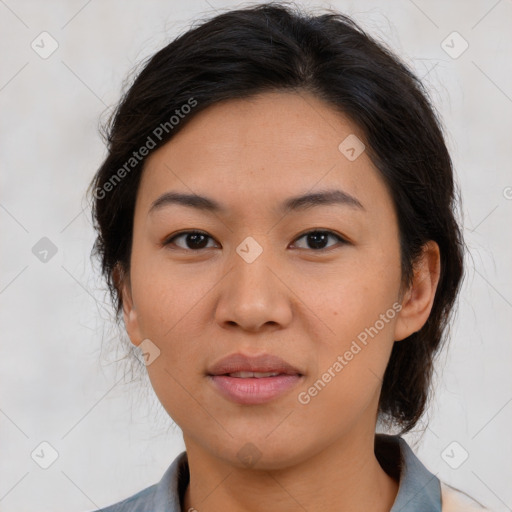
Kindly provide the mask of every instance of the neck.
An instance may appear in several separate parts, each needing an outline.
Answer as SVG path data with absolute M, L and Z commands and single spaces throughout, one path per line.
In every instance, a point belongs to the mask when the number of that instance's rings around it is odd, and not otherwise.
M 184 497 L 183 511 L 207 512 L 221 510 L 228 512 L 263 512 L 274 508 L 284 512 L 303 510 L 310 512 L 331 511 L 353 512 L 364 510 L 375 512 L 390 512 L 398 490 L 398 483 L 383 470 L 374 454 L 374 431 L 364 435 L 346 436 L 319 453 L 300 462 L 281 469 L 261 470 L 238 467 L 213 456 L 191 440 L 185 439 L 190 471 L 190 482 Z

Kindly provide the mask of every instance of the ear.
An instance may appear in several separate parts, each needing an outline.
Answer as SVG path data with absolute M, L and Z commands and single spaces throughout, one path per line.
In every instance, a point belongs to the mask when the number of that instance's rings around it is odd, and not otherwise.
M 405 293 L 401 303 L 402 307 L 397 318 L 395 325 L 394 340 L 398 341 L 402 340 L 421 329 L 427 321 L 431 311 L 440 275 L 440 251 L 437 243 L 433 241 L 429 241 L 423 247 L 422 253 L 420 257 L 414 265 L 412 283 Z
M 118 291 L 121 295 L 122 299 L 123 318 L 127 333 L 133 345 L 138 346 L 144 338 L 141 335 L 136 309 L 133 300 L 129 275 L 117 264 L 113 272 L 114 282 Z

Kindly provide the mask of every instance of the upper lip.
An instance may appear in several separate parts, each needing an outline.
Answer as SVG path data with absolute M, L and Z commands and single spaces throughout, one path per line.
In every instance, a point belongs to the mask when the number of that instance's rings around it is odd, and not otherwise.
M 283 374 L 296 375 L 294 374 L 302 375 L 300 371 L 279 357 L 271 354 L 264 354 L 253 356 L 246 355 L 241 353 L 234 353 L 223 358 L 208 368 L 207 373 L 210 375 L 223 375 L 242 371 L 255 372 L 278 372 Z

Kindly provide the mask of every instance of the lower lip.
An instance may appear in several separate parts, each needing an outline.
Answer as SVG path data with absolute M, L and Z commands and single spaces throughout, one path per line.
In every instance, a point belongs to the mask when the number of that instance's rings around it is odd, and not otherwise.
M 284 394 L 294 387 L 300 381 L 302 377 L 298 375 L 283 375 L 285 374 L 273 377 L 253 378 L 239 378 L 222 375 L 210 376 L 210 378 L 218 390 L 228 399 L 236 403 L 254 405 L 268 402 Z

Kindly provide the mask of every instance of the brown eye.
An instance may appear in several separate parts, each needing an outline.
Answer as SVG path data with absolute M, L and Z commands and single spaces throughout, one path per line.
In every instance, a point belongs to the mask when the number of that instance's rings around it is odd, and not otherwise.
M 314 230 L 306 233 L 299 237 L 297 240 L 304 238 L 306 239 L 306 243 L 310 247 L 301 247 L 299 248 L 312 249 L 318 251 L 329 249 L 333 245 L 326 247 L 326 246 L 330 237 L 335 239 L 339 242 L 343 243 L 347 243 L 344 239 L 335 233 L 331 231 L 321 230 Z
M 210 236 L 205 233 L 197 231 L 190 231 L 186 232 L 182 232 L 167 239 L 164 243 L 165 246 L 172 244 L 177 245 L 179 248 L 187 250 L 198 250 L 206 248 L 208 243 L 208 239 L 213 240 Z M 175 241 L 180 239 L 184 240 L 184 246 L 176 243 Z
M 181 249 L 187 250 L 198 251 L 202 249 L 216 247 L 208 244 L 209 241 L 214 239 L 207 234 L 200 231 L 186 231 L 172 236 L 163 243 L 164 246 L 174 245 Z M 297 240 L 305 239 L 307 247 L 298 247 L 301 249 L 309 249 L 318 252 L 329 249 L 337 245 L 336 243 L 329 245 L 329 239 L 334 240 L 342 244 L 349 243 L 339 235 L 334 232 L 327 230 L 312 230 L 300 236 Z M 178 239 L 182 242 L 177 243 Z

